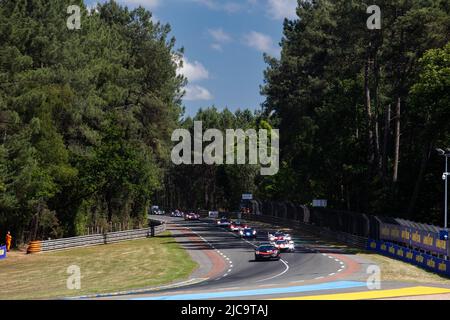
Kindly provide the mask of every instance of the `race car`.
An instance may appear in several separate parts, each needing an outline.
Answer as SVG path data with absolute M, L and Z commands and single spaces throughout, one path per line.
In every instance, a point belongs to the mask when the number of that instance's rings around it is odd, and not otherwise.
M 241 238 L 256 238 L 257 236 L 257 231 L 255 229 L 251 228 L 244 228 L 246 229 L 241 229 L 239 232 Z
M 273 243 L 273 244 L 276 248 L 282 252 L 294 252 L 295 250 L 295 246 L 293 241 L 283 240 L 278 240 L 274 242 Z
M 231 225 L 231 221 L 227 218 L 226 217 L 222 217 L 222 218 L 216 221 L 217 226 L 222 227 L 229 227 Z
M 280 260 L 281 256 L 280 257 L 280 252 L 275 246 L 268 244 L 264 244 L 255 249 L 255 259 L 256 261 L 265 260 Z
M 184 219 L 187 221 L 198 220 L 200 220 L 200 215 L 199 215 L 195 213 L 188 213 L 184 215 Z
M 291 241 L 292 239 L 291 235 L 289 234 L 287 234 L 281 231 L 278 231 L 274 233 L 268 233 L 268 239 L 271 243 L 272 242 L 280 240 L 284 240 Z
M 175 217 L 183 217 L 183 213 L 181 211 L 177 210 L 176 210 L 170 214 L 172 215 L 170 216 Z
M 248 227 L 249 226 L 242 221 L 238 220 L 233 222 L 229 225 L 230 232 L 231 231 L 235 232 L 240 231 Z

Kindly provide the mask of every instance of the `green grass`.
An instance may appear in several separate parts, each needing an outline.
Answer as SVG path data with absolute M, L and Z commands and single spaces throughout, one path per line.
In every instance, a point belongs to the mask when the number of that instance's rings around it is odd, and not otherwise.
M 381 275 L 382 281 L 398 281 L 416 283 L 450 285 L 450 279 L 439 275 L 405 262 L 373 253 L 366 252 L 364 253 L 358 253 L 358 255 L 373 262 L 379 266 L 381 270 Z
M 187 279 L 197 266 L 186 251 L 170 237 L 152 238 L 99 246 L 32 255 L 15 254 L 5 260 L 0 260 L 0 281 L 2 289 L 0 291 L 0 299 L 47 299 L 103 293 L 108 293 L 126 290 L 153 287 Z M 78 265 L 81 270 L 81 290 L 67 290 L 67 283 L 68 275 L 67 268 L 72 265 Z M 170 234 L 165 232 L 165 236 Z

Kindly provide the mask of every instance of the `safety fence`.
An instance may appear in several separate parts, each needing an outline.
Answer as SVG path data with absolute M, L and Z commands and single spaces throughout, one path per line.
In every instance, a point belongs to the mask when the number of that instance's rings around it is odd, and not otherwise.
M 409 248 L 397 245 L 393 243 L 382 241 L 373 240 L 369 240 L 367 244 L 367 250 L 375 252 L 382 255 L 386 256 L 409 263 L 439 274 L 450 276 L 450 261 L 446 260 Z
M 166 229 L 166 224 L 158 221 L 152 221 L 150 227 L 148 228 L 115 232 L 68 238 L 40 241 L 32 241 L 28 246 L 27 253 L 34 253 L 52 251 L 72 248 L 92 246 L 115 243 L 123 241 L 153 237 L 165 231 Z

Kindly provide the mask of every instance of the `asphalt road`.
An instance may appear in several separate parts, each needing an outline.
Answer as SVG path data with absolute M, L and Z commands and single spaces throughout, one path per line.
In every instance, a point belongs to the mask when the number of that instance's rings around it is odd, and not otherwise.
M 259 242 L 267 242 L 267 234 L 268 230 L 257 223 L 249 222 L 250 226 L 255 226 L 258 231 L 257 238 L 250 240 L 241 239 L 237 234 L 218 227 L 211 220 L 193 221 L 185 221 L 181 218 L 174 218 L 162 216 L 156 218 L 165 221 L 175 240 L 188 250 L 194 260 L 198 262 L 200 266 L 189 281 L 183 281 L 180 285 L 158 288 L 153 291 L 133 293 L 114 297 L 118 299 L 149 300 L 157 300 L 252 299 L 282 298 L 301 295 L 329 293 L 337 291 L 342 292 L 353 292 L 357 290 L 367 290 L 365 269 L 370 263 L 366 261 L 361 261 L 346 254 L 333 247 L 318 246 L 318 240 L 306 235 L 292 234 L 297 248 L 293 253 L 283 253 L 281 261 L 254 261 L 255 248 Z

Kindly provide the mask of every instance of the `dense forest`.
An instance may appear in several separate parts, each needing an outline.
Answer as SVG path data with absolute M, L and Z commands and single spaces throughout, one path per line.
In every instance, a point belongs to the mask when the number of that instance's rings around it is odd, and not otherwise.
M 186 80 L 177 74 L 176 57 L 183 53 L 175 48 L 175 40 L 169 36 L 170 26 L 152 23 L 150 13 L 142 8 L 130 11 L 112 2 L 99 5 L 96 12 L 88 12 L 81 1 L 11 0 L 0 2 L 0 117 L 1 132 L 0 155 L 0 230 L 11 229 L 19 241 L 39 237 L 55 237 L 84 233 L 87 226 L 119 222 L 134 226 L 145 223 L 145 214 L 155 190 L 161 187 L 171 148 L 170 135 L 177 126 L 181 111 L 182 87 Z M 68 6 L 76 4 L 82 7 L 82 29 L 70 31 L 66 25 Z
M 262 92 L 267 97 L 264 108 L 266 114 L 273 113 L 277 118 L 281 133 L 281 152 L 283 167 L 273 182 L 275 192 L 270 195 L 273 199 L 284 198 L 306 203 L 317 197 L 328 199 L 333 207 L 347 210 L 399 216 L 422 221 L 441 223 L 443 219 L 444 187 L 441 178 L 445 162 L 435 153 L 435 148 L 450 147 L 450 3 L 445 0 L 404 0 L 374 1 L 322 0 L 318 1 L 299 1 L 297 12 L 300 19 L 285 22 L 281 59 L 266 58 L 269 66 Z M 368 6 L 375 3 L 381 8 L 382 25 L 380 30 L 369 30 L 366 25 Z
M 37 238 L 82 235 L 89 226 L 106 226 L 121 223 L 131 227 L 144 226 L 149 206 L 166 204 L 166 209 L 236 209 L 242 193 L 251 192 L 259 199 L 309 204 L 314 198 L 326 198 L 332 208 L 405 217 L 415 220 L 439 223 L 443 212 L 443 160 L 433 151 L 437 147 L 450 147 L 450 4 L 445 0 L 415 0 L 373 1 L 382 8 L 382 30 L 369 30 L 366 25 L 368 1 L 336 0 L 299 1 L 296 20 L 284 20 L 280 59 L 266 56 L 267 68 L 260 92 L 266 99 L 257 111 L 242 109 L 236 112 L 206 106 L 193 117 L 184 117 L 182 98 L 187 80 L 178 72 L 184 51 L 178 48 L 169 25 L 151 22 L 152 13 L 142 8 L 130 10 L 110 1 L 88 11 L 82 1 L 2 0 L 0 4 L 0 235 L 9 228 L 19 242 Z M 196 120 L 203 120 L 204 128 L 231 129 L 281 129 L 280 173 L 271 177 L 260 176 L 258 166 L 250 165 L 174 165 L 170 160 L 172 146 L 171 135 L 176 128 L 192 129 Z M 82 29 L 70 31 L 66 25 L 68 5 L 82 6 Z

